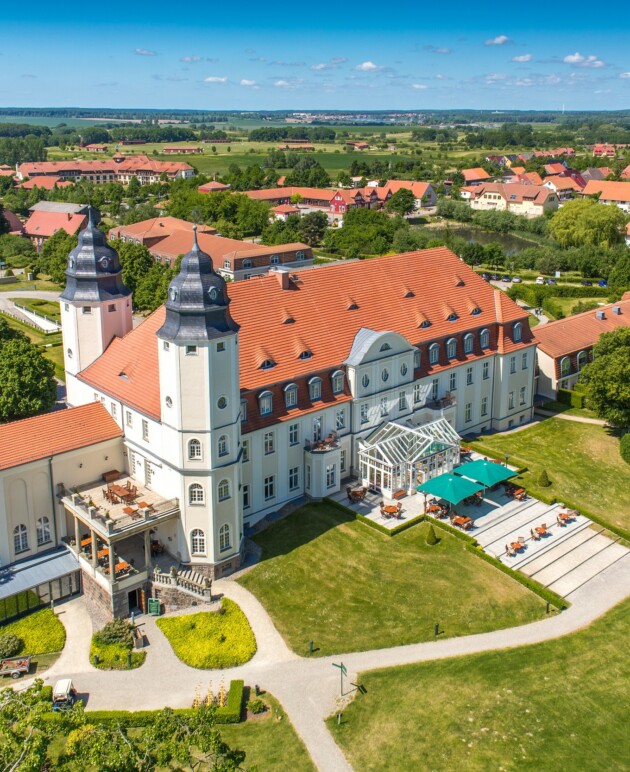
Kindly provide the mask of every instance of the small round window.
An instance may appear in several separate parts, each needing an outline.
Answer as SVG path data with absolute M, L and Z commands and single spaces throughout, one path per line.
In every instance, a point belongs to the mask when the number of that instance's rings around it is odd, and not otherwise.
M 165 399 L 166 406 L 169 408 L 173 407 L 172 406 L 172 400 L 169 395 Z
M 383 369 L 381 376 L 384 383 L 385 382 L 389 379 L 389 373 L 387 369 Z
M 403 363 L 401 366 L 400 370 L 401 374 L 403 377 L 407 374 L 408 370 L 406 363 Z
M 366 374 L 364 374 L 362 378 L 362 384 L 365 389 L 366 389 L 370 382 L 369 376 Z
M 220 410 L 225 409 L 227 406 L 227 399 L 225 396 L 221 396 L 218 400 L 217 405 Z

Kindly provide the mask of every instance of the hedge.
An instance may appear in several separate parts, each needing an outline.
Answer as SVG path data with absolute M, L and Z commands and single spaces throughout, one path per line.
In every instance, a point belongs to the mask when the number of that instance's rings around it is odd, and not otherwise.
M 513 300 L 520 299 L 524 300 L 533 306 L 538 305 L 537 298 L 544 299 L 553 297 L 572 298 L 591 298 L 595 297 L 608 298 L 611 293 L 610 288 L 603 288 L 596 286 L 587 287 L 581 286 L 559 285 L 554 286 L 530 284 L 518 284 L 513 286 L 507 291 L 507 295 Z
M 331 498 L 327 498 L 323 500 L 328 504 L 347 514 L 368 526 L 390 537 L 400 533 L 424 521 L 425 516 L 421 515 L 406 521 L 395 527 L 390 529 L 347 507 L 341 503 Z
M 99 723 L 109 725 L 121 725 L 127 727 L 139 728 L 149 726 L 159 711 L 148 711 L 102 710 L 98 711 L 86 711 L 86 715 L 91 723 Z M 239 679 L 231 681 L 227 696 L 226 705 L 215 709 L 215 724 L 235 724 L 241 721 L 244 688 L 244 680 Z M 194 715 L 197 708 L 174 709 L 174 715 L 185 717 Z M 45 718 L 53 721 L 62 718 L 58 713 L 52 713 Z
M 557 401 L 575 408 L 584 408 L 586 399 L 585 395 L 582 392 L 565 389 L 557 389 Z
M 620 444 L 620 452 L 621 456 L 626 463 L 630 464 L 630 431 L 621 437 Z

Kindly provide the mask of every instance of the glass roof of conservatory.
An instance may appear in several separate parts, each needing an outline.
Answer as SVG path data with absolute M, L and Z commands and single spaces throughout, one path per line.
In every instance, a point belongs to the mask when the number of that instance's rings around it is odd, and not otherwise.
M 381 427 L 363 441 L 360 453 L 362 457 L 367 456 L 393 466 L 418 462 L 436 453 L 459 446 L 460 438 L 445 418 L 441 418 L 435 421 L 416 427 L 407 426 L 396 422 L 390 422 Z

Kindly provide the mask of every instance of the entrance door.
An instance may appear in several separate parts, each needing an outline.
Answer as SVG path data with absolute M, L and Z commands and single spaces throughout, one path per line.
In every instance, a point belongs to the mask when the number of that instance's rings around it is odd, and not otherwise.
M 137 589 L 128 592 L 128 601 L 129 613 L 135 610 L 139 610 L 141 608 L 138 596 L 139 592 Z
M 316 442 L 321 441 L 322 437 L 322 421 L 321 416 L 313 419 L 313 441 Z

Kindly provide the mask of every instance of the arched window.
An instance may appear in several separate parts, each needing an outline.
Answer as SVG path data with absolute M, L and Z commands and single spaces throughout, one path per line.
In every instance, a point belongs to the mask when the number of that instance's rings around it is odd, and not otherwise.
M 223 551 L 229 549 L 231 545 L 230 542 L 230 526 L 227 524 L 225 524 L 219 528 L 219 545 L 220 551 Z
M 219 502 L 228 499 L 230 496 L 230 488 L 228 479 L 224 479 L 219 482 L 217 490 Z
M 73 354 L 72 349 L 68 348 L 67 351 L 67 355 L 70 360 L 73 356 Z
M 272 255 L 270 261 L 272 265 L 276 265 L 280 263 L 280 259 L 279 255 Z
M 513 327 L 513 341 L 518 342 L 522 340 L 522 325 L 520 322 L 516 322 Z
M 569 357 L 563 357 L 560 364 L 561 376 L 565 377 L 569 375 L 571 371 L 571 361 Z
M 447 348 L 447 356 L 450 360 L 455 357 L 457 353 L 457 343 L 456 339 L 452 338 L 448 340 L 446 348 Z
M 260 366 L 260 369 L 270 369 L 274 367 L 275 366 L 275 362 L 271 359 L 265 359 Z
M 188 444 L 188 456 L 190 460 L 201 459 L 202 457 L 202 449 L 201 442 L 197 439 L 191 439 Z
M 40 546 L 49 542 L 51 542 L 51 533 L 50 522 L 49 517 L 45 516 L 38 519 L 36 528 L 37 534 L 37 545 Z
M 343 392 L 344 386 L 344 380 L 345 376 L 343 371 L 338 370 L 333 373 L 332 378 L 332 389 L 334 394 L 338 394 Z
M 384 352 L 390 350 L 392 348 L 390 344 L 386 342 L 385 342 L 381 345 L 380 350 L 380 352 Z
M 29 549 L 28 544 L 28 534 L 26 526 L 23 523 L 14 528 L 13 534 L 14 542 L 14 552 L 17 553 L 25 551 Z
M 472 333 L 468 333 L 464 339 L 464 354 L 470 354 L 473 352 L 474 340 Z
M 268 415 L 272 413 L 273 407 L 273 398 L 271 392 L 266 391 L 259 394 L 259 406 L 261 415 Z
M 285 406 L 288 408 L 292 408 L 297 406 L 298 402 L 298 389 L 297 385 L 292 383 L 285 387 Z
M 480 345 L 483 350 L 489 347 L 489 341 L 490 333 L 488 329 L 483 329 L 480 334 Z
M 315 377 L 310 380 L 308 384 L 309 388 L 309 395 L 311 400 L 317 400 L 321 399 L 321 386 L 322 382 L 319 377 Z
M 205 555 L 206 551 L 206 545 L 205 534 L 203 530 L 199 529 L 194 529 L 191 533 L 191 551 L 193 555 Z
M 421 350 L 419 349 L 415 349 L 414 352 L 414 369 L 419 369 L 421 365 Z
M 588 362 L 588 356 L 586 351 L 580 351 L 577 356 L 577 367 L 580 371 Z
M 439 344 L 435 343 L 430 346 L 429 351 L 429 358 L 430 364 L 437 364 L 439 360 Z
M 218 455 L 223 456 L 228 455 L 229 451 L 229 444 L 227 435 L 221 435 L 218 440 Z
M 309 350 L 303 350 L 299 355 L 300 360 L 305 360 L 310 359 L 313 355 L 311 351 Z
M 305 253 L 302 251 L 297 251 L 296 253 L 296 257 L 298 261 L 302 261 L 305 260 Z
M 189 486 L 189 503 L 194 505 L 195 504 L 204 504 L 204 490 L 201 484 L 194 483 Z
M 250 259 L 244 259 L 242 265 L 243 269 L 251 269 L 253 265 L 252 260 Z

